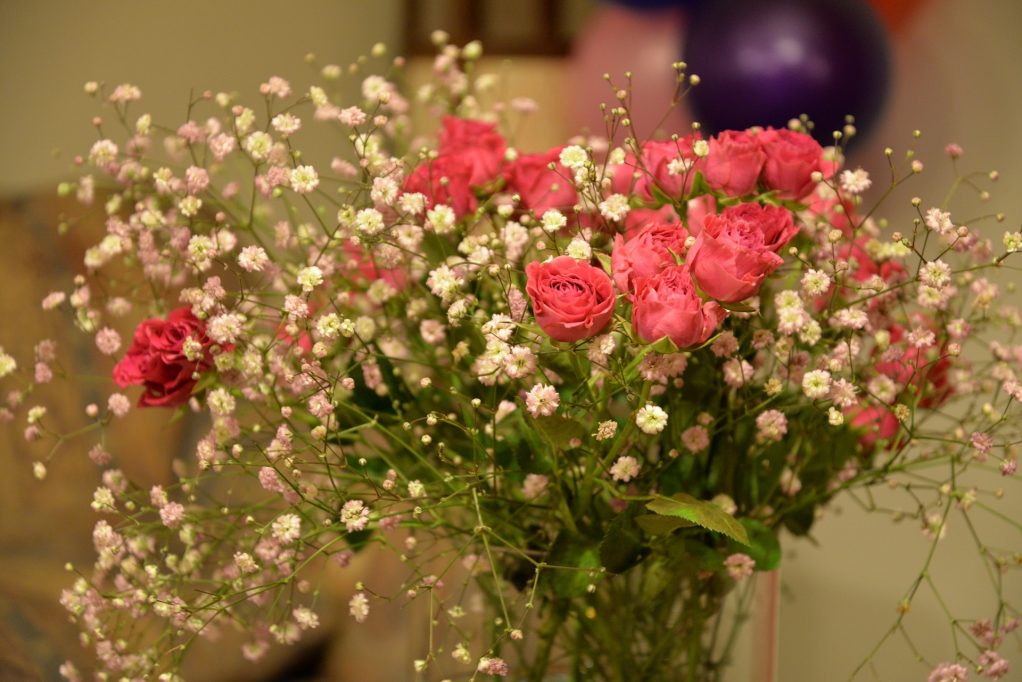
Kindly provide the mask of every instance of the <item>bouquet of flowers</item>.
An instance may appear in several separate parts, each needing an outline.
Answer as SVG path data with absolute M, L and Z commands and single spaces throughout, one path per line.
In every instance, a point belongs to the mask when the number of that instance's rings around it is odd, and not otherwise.
M 192 641 L 232 630 L 244 633 L 243 655 L 256 661 L 274 644 L 292 644 L 319 624 L 319 581 L 324 570 L 376 545 L 401 553 L 408 575 L 402 584 L 360 583 L 348 607 L 360 624 L 381 600 L 428 602 L 428 645 L 407 669 L 434 679 L 513 679 L 715 680 L 730 660 L 726 599 L 747 600 L 748 576 L 779 566 L 779 533 L 808 534 L 821 509 L 841 491 L 868 493 L 878 487 L 903 490 L 910 503 L 896 513 L 915 520 L 936 546 L 952 517 L 999 511 L 988 476 L 1016 474 L 1020 311 L 998 303 L 998 287 L 985 275 L 1022 247 L 1020 232 L 986 233 L 991 216 L 962 223 L 943 203 L 912 199 L 918 218 L 891 231 L 862 197 L 875 180 L 865 170 L 841 168 L 852 122 L 822 149 L 803 118 L 788 127 L 642 138 L 632 127 L 627 86 L 605 110 L 607 133 L 536 153 L 516 149 L 503 132 L 533 107 L 528 99 L 482 106 L 491 77 L 475 75 L 480 45 L 450 46 L 439 35 L 433 80 L 412 99 L 440 119 L 435 137 L 415 137 L 399 81 L 403 60 L 385 61 L 386 75 L 360 75 L 362 102 L 341 102 L 336 81 L 366 68 L 325 66 L 322 84 L 299 94 L 282 77 L 269 78 L 255 98 L 206 92 L 190 103 L 188 120 L 163 128 L 141 110 L 139 87 L 85 85 L 107 110 L 78 179 L 59 188 L 105 216 L 106 236 L 85 254 L 83 274 L 41 303 L 92 337 L 111 368 L 107 404 L 87 406 L 84 426 L 61 433 L 37 398 L 54 376 L 75 381 L 52 339 L 39 342 L 34 363 L 0 353 L 0 375 L 15 383 L 2 416 L 24 421 L 26 439 L 65 444 L 74 436 L 104 473 L 94 497 L 96 562 L 61 596 L 102 672 L 117 678 L 174 680 Z M 1020 554 L 987 546 L 976 536 L 978 554 L 992 577 L 997 607 L 989 613 L 948 616 L 956 647 L 927 666 L 930 682 L 1006 675 L 1001 645 L 1020 623 L 1002 588 Z M 138 407 L 201 424 L 204 435 L 175 464 L 175 484 L 139 488 L 119 470 L 103 433 Z M 296 132 L 309 122 L 336 128 L 348 142 L 328 166 L 309 163 L 296 144 Z M 885 197 L 924 169 L 909 151 L 901 161 L 886 150 Z M 889 635 L 900 630 L 918 589 L 930 581 L 925 566 L 908 590 Z M 699 81 L 677 63 L 678 97 Z M 954 189 L 976 186 L 976 177 L 958 175 Z M 70 662 L 61 671 L 72 681 L 82 675 Z

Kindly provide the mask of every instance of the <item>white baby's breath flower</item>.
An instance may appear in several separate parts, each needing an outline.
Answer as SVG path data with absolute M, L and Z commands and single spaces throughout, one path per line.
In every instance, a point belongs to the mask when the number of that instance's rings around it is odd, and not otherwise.
M 807 296 L 817 296 L 823 294 L 830 288 L 831 282 L 830 276 L 820 270 L 810 269 L 806 271 L 801 280 L 801 285 Z
M 831 376 L 829 372 L 825 370 L 814 370 L 805 373 L 802 383 L 803 391 L 807 397 L 815 400 L 826 398 L 830 391 L 831 385 Z
M 291 544 L 301 536 L 301 519 L 295 514 L 288 513 L 277 517 L 272 524 L 271 528 L 272 536 L 285 545 Z
M 576 170 L 585 167 L 589 159 L 585 149 L 577 145 L 569 145 L 562 150 L 559 157 L 560 163 L 569 169 Z
M 436 233 L 441 235 L 449 233 L 454 229 L 456 222 L 456 215 L 453 209 L 449 206 L 445 204 L 438 204 L 427 211 L 426 220 L 426 226 L 431 229 Z
M 567 225 L 567 219 L 558 209 L 549 209 L 543 213 L 541 220 L 544 231 L 551 233 L 557 232 Z
M 290 184 L 292 189 L 296 192 L 304 194 L 312 192 L 319 184 L 318 174 L 311 165 L 302 165 L 293 169 L 290 174 Z
M 615 221 L 621 220 L 626 216 L 630 209 L 627 196 L 620 194 L 612 194 L 598 205 L 601 215 L 608 220 Z
M 592 258 L 592 249 L 588 242 L 580 238 L 574 238 L 565 249 L 565 253 L 569 256 L 577 260 L 588 261 Z
M 842 190 L 848 194 L 856 195 L 866 191 L 872 185 L 868 172 L 861 168 L 853 170 L 844 170 L 839 177 Z
M 118 147 L 115 143 L 108 139 L 103 139 L 94 143 L 91 148 L 88 156 L 90 164 L 100 167 L 106 166 L 116 160 L 118 153 Z
M 611 467 L 609 471 L 613 480 L 623 482 L 627 482 L 638 476 L 641 467 L 637 459 L 631 456 L 620 456 Z
M 323 274 L 321 269 L 317 266 L 313 265 L 301 269 L 297 274 L 296 281 L 301 286 L 303 293 L 309 293 L 323 282 Z
M 951 274 L 951 267 L 946 263 L 939 259 L 927 263 L 920 269 L 919 278 L 921 282 L 931 287 L 940 288 L 944 286 L 950 282 Z
M 385 224 L 383 216 L 380 211 L 374 208 L 367 208 L 357 211 L 354 222 L 355 228 L 360 234 L 367 236 L 373 236 L 379 234 L 385 228 Z
M 648 403 L 637 411 L 635 419 L 636 423 L 640 430 L 647 434 L 653 435 L 662 432 L 668 421 L 668 413 L 660 407 L 651 403 Z
M 425 210 L 426 200 L 425 195 L 417 192 L 402 194 L 398 202 L 398 206 L 402 212 L 411 215 L 419 215 Z
M 237 258 L 239 266 L 244 270 L 248 272 L 260 272 L 265 268 L 269 261 L 268 255 L 262 247 L 254 245 L 243 247 Z
M 236 403 L 235 399 L 226 388 L 220 387 L 214 389 L 208 394 L 207 401 L 210 410 L 214 415 L 221 416 L 225 416 L 233 413 L 236 407 Z
M 931 208 L 926 212 L 924 222 L 928 228 L 943 235 L 951 233 L 954 229 L 954 225 L 952 221 L 949 213 L 936 208 Z
M 17 368 L 17 362 L 13 357 L 5 352 L 1 346 L 0 349 L 0 379 L 14 372 Z
M 1003 243 L 1005 248 L 1008 253 L 1013 253 L 1022 250 L 1022 232 L 1018 231 L 1016 232 L 1005 232 L 1003 238 Z
M 243 143 L 243 148 L 254 161 L 264 161 L 268 159 L 273 145 L 273 141 L 270 135 L 262 131 L 256 131 L 247 136 Z

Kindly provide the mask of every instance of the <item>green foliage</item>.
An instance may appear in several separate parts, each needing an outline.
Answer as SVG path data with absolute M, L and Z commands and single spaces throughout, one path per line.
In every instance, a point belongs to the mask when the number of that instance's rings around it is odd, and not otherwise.
M 761 522 L 751 519 L 742 519 L 741 524 L 746 530 L 749 540 L 748 546 L 735 549 L 738 551 L 742 551 L 751 557 L 756 563 L 756 570 L 768 571 L 777 568 L 781 561 L 781 547 L 776 531 L 772 530 Z
M 568 449 L 571 439 L 584 439 L 588 433 L 583 425 L 573 419 L 557 416 L 542 416 L 530 419 L 531 423 L 556 450 Z
M 599 546 L 599 554 L 602 565 L 612 573 L 621 573 L 640 563 L 649 551 L 644 544 L 640 527 L 636 522 L 642 507 L 634 502 L 622 512 L 615 516 L 608 526 L 607 532 Z
M 593 581 L 593 575 L 599 571 L 601 564 L 599 545 L 583 536 L 563 529 L 558 535 L 547 556 L 546 561 L 552 567 L 550 571 L 550 584 L 556 596 L 563 597 L 579 597 L 587 593 L 587 588 Z
M 655 513 L 660 515 L 680 518 L 712 531 L 723 534 L 732 539 L 744 545 L 750 545 L 748 534 L 745 527 L 716 504 L 699 500 L 684 493 L 677 493 L 671 497 L 659 496 L 651 502 L 647 503 L 646 508 Z

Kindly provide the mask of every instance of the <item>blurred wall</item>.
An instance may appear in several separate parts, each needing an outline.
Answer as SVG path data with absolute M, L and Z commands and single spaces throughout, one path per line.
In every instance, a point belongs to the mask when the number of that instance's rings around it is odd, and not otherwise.
M 81 91 L 84 81 L 133 82 L 144 90 L 144 106 L 157 120 L 181 121 L 190 88 L 252 92 L 269 75 L 287 76 L 298 89 L 313 79 L 303 55 L 315 52 L 323 62 L 346 64 L 378 41 L 398 46 L 400 7 L 398 0 L 349 1 L 311 0 L 291 4 L 261 0 L 185 0 L 169 3 L 56 0 L 44 3 L 0 2 L 0 91 L 5 97 L 0 119 L 0 196 L 33 192 L 52 193 L 55 182 L 69 176 L 70 157 L 86 149 L 95 136 L 89 122 L 97 108 Z M 849 161 L 874 171 L 878 182 L 883 176 L 882 148 L 915 146 L 928 171 L 887 210 L 894 228 L 910 228 L 909 198 L 917 194 L 937 204 L 952 178 L 940 150 L 951 140 L 964 146 L 963 168 L 1001 171 L 988 209 L 1008 213 L 1006 225 L 984 228 L 998 240 L 1002 229 L 1017 229 L 1022 217 L 1022 92 L 1020 80 L 1022 3 L 1009 0 L 926 1 L 908 28 L 895 37 L 896 77 L 889 109 L 881 124 Z M 779 679 L 788 682 L 845 679 L 894 619 L 897 604 L 922 563 L 928 545 L 913 521 L 894 527 L 885 517 L 866 515 L 845 498 L 822 520 L 817 529 L 818 548 L 805 541 L 789 543 L 783 574 Z M 538 148 L 565 138 L 565 64 L 558 60 L 523 60 L 518 68 L 494 57 L 486 66 L 508 76 L 511 95 L 532 94 L 542 107 L 517 142 L 522 149 Z M 991 617 L 984 575 L 962 525 L 953 522 L 934 573 L 954 590 L 942 595 L 974 618 Z M 933 599 L 923 594 L 908 622 L 924 655 L 942 658 L 950 649 L 947 623 Z M 922 679 L 903 641 L 896 639 L 879 657 L 882 680 Z M 1022 486 L 1016 479 L 990 482 L 1016 498 L 1000 508 L 1009 518 L 1022 518 Z M 996 521 L 986 525 L 995 546 L 1018 547 L 1019 529 Z M 22 495 L 21 504 L 43 504 L 44 486 Z M 73 507 L 84 509 L 92 487 L 77 491 Z M 966 216 L 989 211 L 976 200 L 966 200 Z M 1016 580 L 1006 587 L 1017 605 L 1022 599 Z M 28 479 L 24 471 L 0 473 L 6 480 Z M 56 530 L 39 543 L 67 542 Z M 0 453 L 2 466 L 14 466 L 13 453 Z M 922 140 L 910 140 L 914 128 L 923 129 Z M 13 508 L 6 505 L 1 513 L 10 520 Z M 1001 277 L 1006 292 L 1012 277 Z

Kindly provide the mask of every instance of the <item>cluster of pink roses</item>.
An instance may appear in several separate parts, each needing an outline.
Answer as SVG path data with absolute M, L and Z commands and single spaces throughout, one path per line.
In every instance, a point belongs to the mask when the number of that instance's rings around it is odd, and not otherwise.
M 632 324 L 637 335 L 649 343 L 667 336 L 681 349 L 706 342 L 727 314 L 721 303 L 736 303 L 756 295 L 766 278 L 784 262 L 779 252 L 799 231 L 788 208 L 751 201 L 731 205 L 715 214 L 716 200 L 710 195 L 691 201 L 692 212 L 686 228 L 668 204 L 657 210 L 638 208 L 626 220 L 627 233 L 615 235 L 612 256 L 613 282 L 632 304 Z M 625 192 L 643 202 L 663 201 L 658 196 L 680 201 L 689 195 L 697 172 L 704 173 L 708 186 L 728 197 L 743 197 L 754 191 L 759 183 L 783 198 L 802 199 L 815 185 L 814 174 L 822 168 L 822 149 L 806 134 L 785 130 L 727 131 L 710 139 L 706 155 L 699 156 L 694 152 L 695 135 L 673 141 L 644 143 L 638 156 L 630 155 L 614 175 L 611 190 Z M 600 267 L 561 256 L 545 263 L 532 262 L 527 268 L 528 289 L 538 324 L 552 339 L 575 342 L 603 332 L 613 315 L 614 299 L 610 278 Z M 638 169 L 629 177 L 620 169 Z M 712 299 L 705 302 L 700 292 Z
M 439 204 L 448 204 L 459 219 L 478 208 L 477 192 L 483 192 L 502 181 L 508 191 L 516 193 L 521 198 L 521 207 L 540 214 L 549 208 L 569 208 L 578 200 L 576 190 L 569 180 L 570 174 L 558 161 L 560 146 L 543 153 L 519 155 L 512 161 L 506 160 L 507 142 L 492 123 L 446 116 L 442 122 L 442 129 L 438 137 L 438 152 L 436 157 L 422 163 L 406 178 L 403 188 L 404 192 L 419 192 L 426 196 L 429 207 Z M 552 162 L 556 165 L 555 171 L 548 168 Z

